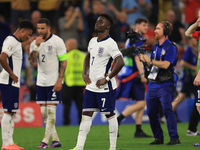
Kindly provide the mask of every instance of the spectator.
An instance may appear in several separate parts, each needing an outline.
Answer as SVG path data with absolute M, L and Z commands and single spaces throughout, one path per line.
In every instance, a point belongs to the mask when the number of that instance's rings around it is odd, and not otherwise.
M 69 125 L 70 123 L 69 113 L 70 111 L 71 103 L 74 99 L 78 112 L 78 123 L 80 123 L 81 119 L 82 111 L 83 95 L 85 84 L 82 77 L 83 67 L 85 56 L 85 54 L 79 50 L 77 49 L 78 45 L 78 43 L 76 39 L 70 38 L 72 39 L 68 39 L 65 43 L 67 50 L 67 66 L 64 77 L 64 83 L 62 91 L 62 101 L 64 105 L 64 110 L 63 114 L 64 118 L 64 125 Z
M 59 34 L 61 38 L 65 41 L 69 39 L 70 38 L 75 38 L 80 44 L 81 39 L 79 39 L 81 33 L 80 32 L 84 30 L 84 25 L 82 15 L 80 10 L 79 7 L 75 7 L 71 5 L 67 7 L 64 13 L 65 15 L 64 17 L 60 18 L 58 24 L 59 30 Z
M 128 13 L 127 14 L 127 22 L 131 28 L 135 28 L 135 21 L 139 18 L 143 18 L 147 19 L 147 16 L 143 14 L 142 13 L 141 9 L 142 10 L 141 6 L 142 7 L 147 10 L 152 8 L 152 5 L 150 0 L 123 0 L 121 6 L 122 12 Z
M 51 24 L 51 31 L 53 34 L 57 34 L 57 26 L 58 26 L 57 24 L 59 15 L 59 11 L 58 11 L 62 2 L 62 0 L 50 0 L 52 1 L 46 0 L 38 0 L 38 10 L 41 12 L 42 18 L 46 18 L 50 20 Z
M 37 22 L 41 19 L 41 15 L 40 11 L 36 10 L 32 12 L 31 17 L 31 22 L 33 23 L 34 27 L 33 34 L 36 34 L 37 32 Z
M 12 0 L 11 3 L 11 32 L 13 33 L 17 27 L 19 23 L 20 20 L 22 19 L 26 19 L 30 20 L 31 13 L 30 10 L 31 10 L 30 5 L 30 1 L 32 0 Z
M 169 40 L 174 42 L 178 44 L 184 44 L 185 46 L 186 42 L 186 39 L 184 27 L 182 23 L 176 19 L 176 15 L 174 11 L 172 10 L 168 10 L 166 14 L 166 20 L 167 20 L 172 23 L 173 27 L 173 31 L 172 32 L 170 36 L 169 34 Z
M 7 36 L 11 33 L 10 25 L 9 24 L 5 22 L 5 20 L 4 16 L 0 15 L 0 53 L 3 45 L 3 42 Z

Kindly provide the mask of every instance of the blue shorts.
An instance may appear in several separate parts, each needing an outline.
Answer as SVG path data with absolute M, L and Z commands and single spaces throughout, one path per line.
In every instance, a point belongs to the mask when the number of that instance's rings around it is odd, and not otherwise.
M 85 92 L 83 102 L 83 111 L 100 111 L 101 114 L 113 114 L 115 111 L 115 106 L 116 98 L 115 100 L 116 94 L 116 90 L 113 90 L 109 92 L 104 93 L 100 93 L 94 92 L 87 90 L 85 90 Z
M 16 112 L 18 111 L 19 99 L 19 88 L 17 87 L 12 86 L 8 85 L 0 84 L 0 89 L 2 98 L 2 102 L 4 111 L 9 112 Z
M 36 100 L 38 104 L 56 104 L 61 103 L 61 91 L 56 93 L 57 92 L 54 92 L 53 88 L 55 87 L 53 86 L 45 87 L 37 86 L 37 95 Z
M 140 79 L 135 78 L 134 79 L 129 81 L 125 83 L 120 83 L 120 84 L 117 91 L 117 99 L 127 99 L 127 101 L 130 97 L 134 100 L 139 101 L 145 100 L 145 85 L 138 80 Z

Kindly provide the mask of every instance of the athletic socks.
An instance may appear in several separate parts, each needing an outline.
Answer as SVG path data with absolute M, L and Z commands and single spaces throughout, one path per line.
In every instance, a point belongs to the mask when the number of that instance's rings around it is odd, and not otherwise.
M 116 150 L 117 135 L 118 129 L 118 125 L 116 115 L 113 116 L 109 118 L 108 117 L 109 127 L 110 143 L 110 150 Z
M 141 125 L 136 125 L 136 131 L 137 133 L 142 132 Z
M 11 137 L 9 136 L 13 136 L 12 135 L 11 131 L 12 133 L 11 122 L 12 118 L 11 115 L 10 115 L 6 113 L 5 114 L 4 112 L 3 117 L 1 121 L 2 138 L 2 144 L 5 148 L 9 143 L 9 141 Z
M 79 129 L 79 133 L 76 147 L 77 149 L 78 150 L 83 150 L 83 149 L 87 135 L 90 130 L 90 129 L 92 122 L 92 117 L 87 116 L 83 115 L 82 114 L 82 119 Z
M 118 124 L 119 126 L 121 122 L 125 117 L 122 115 L 124 114 L 119 114 L 121 115 L 117 117 Z
M 53 135 L 54 136 L 55 139 L 57 135 L 57 132 L 55 132 L 55 117 L 56 119 L 55 115 L 56 111 L 56 106 L 50 105 L 48 105 L 46 109 L 47 110 L 46 114 L 47 112 L 47 116 L 46 127 L 44 139 L 42 141 L 46 143 L 48 143 L 50 136 Z M 45 118 L 44 115 L 43 118 Z M 52 134 L 54 134 L 56 135 L 54 135 Z

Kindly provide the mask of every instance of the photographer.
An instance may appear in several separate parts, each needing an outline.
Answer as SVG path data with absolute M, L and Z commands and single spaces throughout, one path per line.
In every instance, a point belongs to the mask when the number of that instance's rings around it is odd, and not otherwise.
M 150 58 L 145 54 L 139 54 L 140 60 L 147 63 L 148 67 L 150 68 L 150 72 L 148 76 L 149 81 L 147 93 L 146 97 L 147 105 L 147 113 L 149 117 L 151 128 L 154 135 L 155 140 L 149 145 L 158 144 L 164 144 L 164 139 L 163 132 L 160 125 L 159 114 L 158 115 L 159 101 L 160 101 L 163 108 L 164 114 L 167 120 L 167 125 L 168 131 L 170 138 L 170 142 L 167 143 L 167 145 L 180 145 L 179 137 L 177 131 L 177 124 L 175 115 L 173 111 L 172 112 L 172 107 L 171 103 L 173 100 L 174 90 L 173 92 L 174 86 L 174 75 L 173 71 L 177 61 L 177 51 L 176 46 L 169 41 L 168 37 L 171 33 L 173 29 L 172 24 L 167 21 L 162 21 L 158 23 L 154 32 L 155 33 L 155 37 L 159 42 L 153 46 L 154 51 L 151 54 Z
M 125 66 L 122 69 L 118 75 L 118 77 L 121 81 L 119 87 L 117 91 L 117 98 L 121 99 L 125 99 L 128 100 L 131 96 L 133 100 L 137 100 L 135 104 L 131 105 L 124 110 L 117 119 L 119 124 L 120 126 L 120 122 L 125 118 L 135 112 L 136 131 L 134 135 L 135 138 L 148 137 L 153 137 L 144 133 L 141 128 L 142 120 L 143 115 L 145 106 L 146 106 L 145 93 L 145 84 L 147 80 L 144 76 L 144 70 L 142 64 L 142 62 L 140 62 L 139 58 L 136 54 L 134 55 L 132 54 L 124 57 L 125 62 Z M 134 45 L 137 47 L 143 45 L 144 42 L 141 40 L 138 41 L 138 39 L 143 39 L 142 35 L 146 33 L 148 29 L 148 22 L 147 20 L 142 18 L 138 18 L 135 23 L 136 27 L 135 29 L 137 32 L 128 33 L 128 39 L 125 46 L 126 48 Z

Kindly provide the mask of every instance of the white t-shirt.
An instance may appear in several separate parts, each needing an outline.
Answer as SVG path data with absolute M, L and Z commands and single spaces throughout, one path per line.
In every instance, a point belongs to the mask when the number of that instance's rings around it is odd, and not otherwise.
M 11 85 L 15 87 L 20 87 L 20 77 L 21 73 L 22 59 L 23 58 L 22 54 L 22 49 L 21 42 L 13 35 L 9 35 L 4 41 L 3 43 L 2 52 L 6 53 L 8 56 L 8 62 L 9 66 L 13 72 L 18 78 L 18 82 L 14 84 L 7 71 L 3 69 L 1 73 L 0 74 L 0 83 L 2 84 Z
M 38 49 L 38 66 L 37 83 L 35 83 L 39 86 L 45 87 L 50 86 L 54 86 L 58 78 L 59 74 L 59 61 L 58 56 L 66 53 L 66 48 L 64 43 L 62 39 L 59 37 L 53 34 L 51 34 L 49 38 L 45 41 L 41 43 Z M 35 39 L 31 44 L 30 48 L 30 52 L 32 52 L 35 44 Z
M 105 78 L 105 75 L 110 73 L 111 72 L 111 68 L 113 61 L 117 56 L 122 55 L 118 48 L 118 47 L 115 41 L 110 37 L 106 38 L 103 40 L 99 42 L 97 41 L 97 37 L 95 37 L 91 39 L 88 46 L 88 51 L 90 54 L 90 65 L 89 76 L 91 80 L 92 83 L 86 86 L 86 89 L 95 92 L 100 92 L 98 93 L 105 92 L 109 92 L 109 90 L 108 83 L 104 85 L 102 85 L 99 89 L 96 85 L 97 80 L 104 78 Z M 116 89 L 117 86 L 115 78 L 114 77 L 110 80 L 111 82 L 111 87 L 113 90 Z

